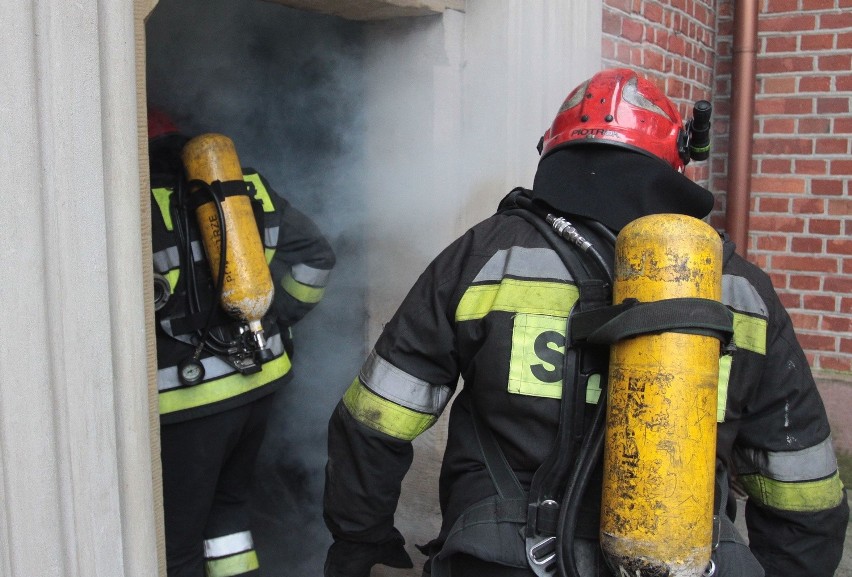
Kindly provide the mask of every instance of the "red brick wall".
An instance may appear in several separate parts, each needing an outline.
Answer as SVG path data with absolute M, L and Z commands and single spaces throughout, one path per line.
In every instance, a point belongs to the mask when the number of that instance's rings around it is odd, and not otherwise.
M 692 107 L 696 100 L 711 98 L 714 81 L 714 58 L 716 30 L 716 13 L 713 0 L 703 1 L 697 0 L 663 1 L 641 0 L 604 0 L 602 57 L 604 67 L 626 65 L 643 71 L 644 75 L 654 80 L 678 106 L 684 118 L 692 115 Z M 708 162 L 689 164 L 687 172 L 690 177 L 706 186 L 709 178 Z
M 852 0 L 759 0 L 758 48 L 748 258 L 763 267 L 770 275 L 793 320 L 799 338 L 815 370 L 852 373 L 852 204 L 849 181 L 852 171 Z M 693 100 L 711 97 L 714 104 L 712 162 L 689 165 L 688 174 L 717 193 L 717 206 L 710 223 L 724 230 L 733 28 L 733 1 L 706 2 L 697 0 L 603 0 L 603 66 L 626 64 L 644 69 L 680 104 L 682 113 L 689 114 Z

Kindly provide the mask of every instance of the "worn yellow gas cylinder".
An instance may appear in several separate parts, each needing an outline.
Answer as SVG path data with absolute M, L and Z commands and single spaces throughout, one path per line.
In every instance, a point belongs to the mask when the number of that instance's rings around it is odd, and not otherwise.
M 710 561 L 713 521 L 717 389 L 720 343 L 715 337 L 664 331 L 625 339 L 611 346 L 600 539 L 605 558 L 616 575 L 651 577 L 695 577 L 703 575 Z M 721 300 L 722 272 L 722 245 L 719 235 L 708 224 L 687 215 L 650 215 L 629 223 L 618 235 L 616 247 L 613 301 L 616 305 L 631 297 L 643 302 L 683 297 Z
M 247 323 L 262 348 L 263 344 L 261 320 L 271 304 L 274 293 L 274 287 L 250 199 L 247 195 L 226 196 L 221 203 L 224 221 L 226 252 L 224 281 L 221 293 L 220 304 L 225 311 L 236 319 Z M 182 158 L 189 180 L 199 180 L 209 184 L 216 182 L 243 181 L 243 174 L 233 141 L 222 134 L 206 133 L 192 139 L 183 147 Z M 212 198 L 196 208 L 196 217 L 200 230 L 202 241 L 214 280 L 218 278 L 221 251 L 222 229 L 216 205 Z M 204 194 L 196 189 L 192 194 Z

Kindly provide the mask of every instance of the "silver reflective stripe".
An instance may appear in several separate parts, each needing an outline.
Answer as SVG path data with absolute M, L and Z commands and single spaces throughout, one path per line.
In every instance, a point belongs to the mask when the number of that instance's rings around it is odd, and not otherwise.
M 541 271 L 547 271 L 547 277 L 556 280 L 571 281 L 572 279 L 565 266 L 555 251 L 547 248 L 535 248 L 514 247 L 496 252 L 479 272 L 473 282 L 492 281 L 498 281 L 507 276 L 524 278 L 543 279 Z
M 722 294 L 722 302 L 726 305 L 738 311 L 758 315 L 764 318 L 768 317 L 768 309 L 763 300 L 759 295 L 756 289 L 745 278 L 733 275 L 725 274 L 722 280 L 723 287 Z
M 153 253 L 153 260 L 155 272 L 164 273 L 179 267 L 180 263 L 179 255 L 177 247 L 172 247 Z
M 175 245 L 166 249 L 154 253 L 153 258 L 156 272 L 165 272 L 178 267 L 180 263 L 178 250 Z M 191 243 L 194 261 L 199 262 L 204 258 L 204 253 L 202 245 L 198 240 Z
M 205 558 L 217 558 L 232 555 L 253 549 L 253 540 L 250 530 L 206 540 L 204 542 L 204 554 Z
M 198 241 L 193 241 L 191 244 L 193 256 L 193 260 L 197 263 L 205 258 L 204 251 L 202 244 Z
M 204 380 L 207 381 L 237 372 L 235 368 L 219 357 L 213 356 L 201 360 L 205 373 Z M 160 368 L 157 373 L 158 385 L 158 391 L 163 392 L 183 386 L 178 377 L 177 366 Z M 276 358 L 284 352 L 283 342 L 279 333 L 267 339 L 267 346 Z
M 314 268 L 300 263 L 293 266 L 291 270 L 291 275 L 294 280 L 302 284 L 314 287 L 326 287 L 330 274 L 330 270 Z
M 178 317 L 168 317 L 160 320 L 160 325 L 164 332 L 168 335 L 181 341 L 194 346 L 191 338 L 187 335 L 174 335 L 172 327 L 172 319 Z
M 265 247 L 271 248 L 275 248 L 278 243 L 279 231 L 279 226 L 273 226 L 269 227 L 265 227 L 264 232 L 264 243 Z
M 774 480 L 788 482 L 810 481 L 825 478 L 833 474 L 837 469 L 837 463 L 832 441 L 830 437 L 816 446 L 796 451 L 782 452 L 763 451 L 747 448 L 741 448 L 736 450 L 734 457 L 739 475 L 744 475 L 757 473 Z
M 360 381 L 364 386 L 380 396 L 403 407 L 423 413 L 439 415 L 447 405 L 451 394 L 450 388 L 446 386 L 434 386 L 401 370 L 382 358 L 373 349 L 361 369 L 359 376 Z

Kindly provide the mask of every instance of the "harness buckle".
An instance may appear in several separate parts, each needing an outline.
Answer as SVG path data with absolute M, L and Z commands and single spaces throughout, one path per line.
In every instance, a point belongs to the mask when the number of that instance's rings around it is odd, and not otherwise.
M 556 536 L 548 536 L 543 538 L 528 537 L 526 540 L 526 547 L 528 563 L 531 569 L 536 573 L 537 577 L 550 577 L 555 574 L 556 564 Z

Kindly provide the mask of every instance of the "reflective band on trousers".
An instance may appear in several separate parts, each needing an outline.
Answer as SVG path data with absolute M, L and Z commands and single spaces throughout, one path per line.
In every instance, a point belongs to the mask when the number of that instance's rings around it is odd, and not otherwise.
M 259 569 L 259 564 L 257 555 L 254 549 L 252 536 L 249 530 L 204 540 L 204 555 L 207 560 L 206 565 L 206 577 L 231 577 L 244 574 Z
M 234 577 L 246 574 L 259 569 L 259 563 L 256 551 L 252 550 L 247 552 L 219 559 L 206 561 L 206 577 Z

